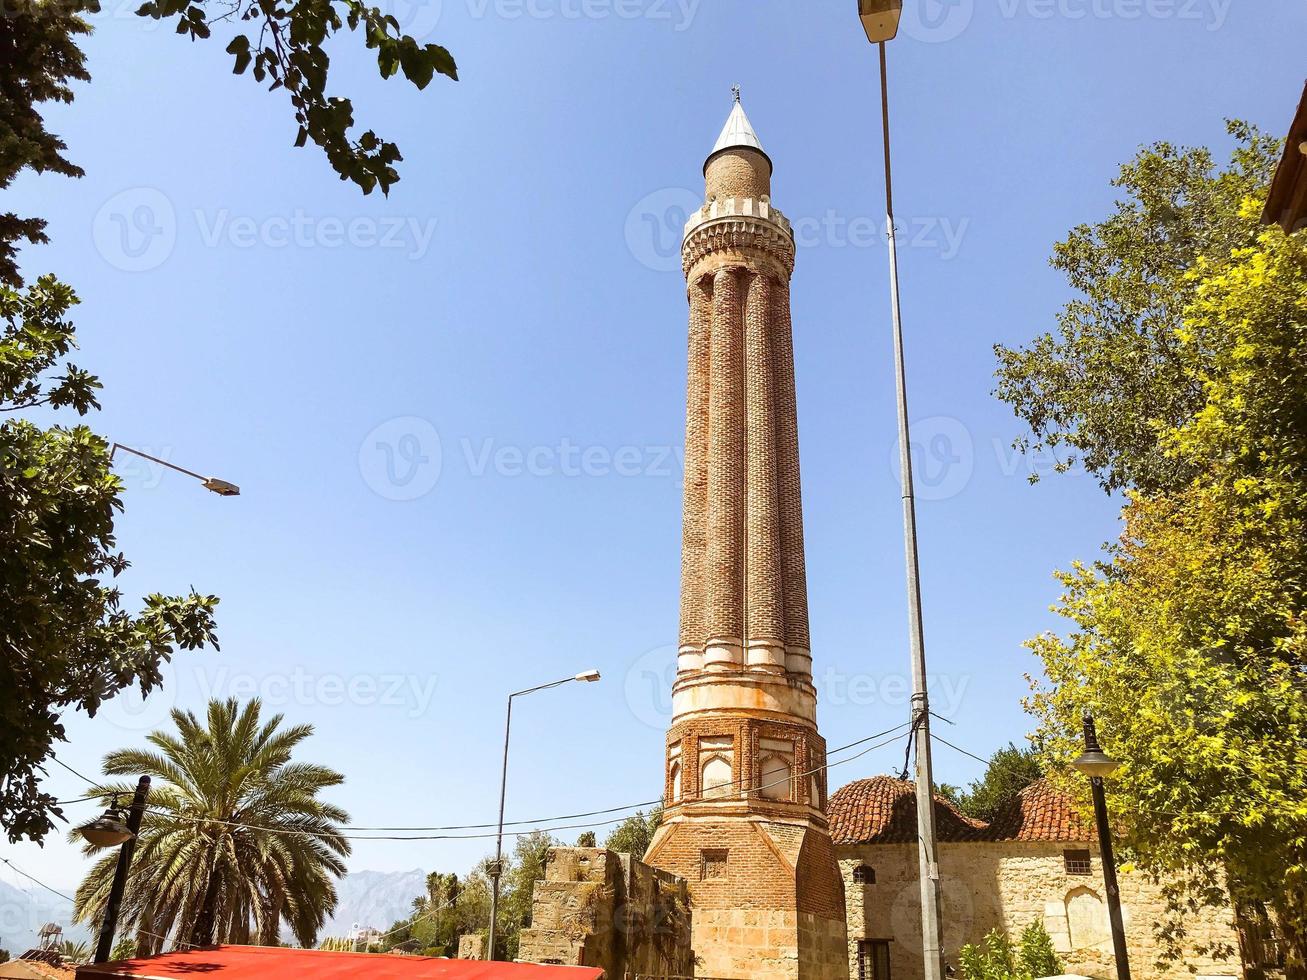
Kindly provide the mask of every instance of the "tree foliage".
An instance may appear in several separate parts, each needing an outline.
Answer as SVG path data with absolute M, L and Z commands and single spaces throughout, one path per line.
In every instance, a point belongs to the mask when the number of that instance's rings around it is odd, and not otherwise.
M 943 794 L 968 816 L 990 822 L 1015 800 L 1020 792 L 1044 776 L 1043 767 L 1038 755 L 1033 748 L 1018 748 L 1014 743 L 994 753 L 982 778 L 971 783 L 967 791 L 960 791 L 955 787 L 945 787 L 951 794 Z
M 658 806 L 646 814 L 641 810 L 627 818 L 610 833 L 604 844 L 607 849 L 622 853 L 628 853 L 637 860 L 643 858 L 662 819 L 662 807 Z
M 46 129 L 38 107 L 46 103 L 70 103 L 73 99 L 72 82 L 90 80 L 77 39 L 91 33 L 85 14 L 99 12 L 98 0 L 7 0 L 0 22 L 0 114 L 0 189 L 7 188 L 23 169 L 80 177 L 84 172 L 64 156 L 65 143 Z M 41 243 L 47 241 L 45 220 L 0 212 L 0 284 L 22 285 L 16 260 L 17 242 Z
M 403 159 L 397 146 L 369 130 L 357 134 L 351 99 L 328 95 L 331 61 L 326 49 L 333 36 L 344 29 L 361 35 L 365 48 L 376 53 L 379 74 L 385 79 L 400 73 L 421 90 L 438 74 L 457 80 L 456 61 L 445 48 L 404 35 L 395 17 L 359 0 L 312 0 L 287 5 L 271 0 L 146 0 L 136 13 L 158 20 L 174 20 L 177 32 L 193 40 L 210 39 L 215 25 L 233 26 L 227 50 L 234 58 L 234 70 L 287 95 L 297 127 L 296 146 L 311 141 L 322 149 L 335 173 L 369 193 L 378 186 L 384 194 L 400 178 L 393 164 Z M 43 104 L 73 102 L 73 84 L 90 80 L 78 41 L 92 32 L 86 16 L 100 12 L 99 0 L 8 0 L 0 26 L 0 189 L 7 188 L 23 170 L 80 177 L 84 171 L 66 157 L 64 141 L 47 130 L 40 111 Z M 18 242 L 47 242 L 44 220 L 0 212 L 0 283 L 22 285 L 16 258 Z
M 44 428 L 17 417 L 0 424 L 0 641 L 0 823 L 11 840 L 41 840 L 60 813 L 52 796 L 41 792 L 39 773 L 63 733 L 58 714 L 65 708 L 93 713 L 103 700 L 134 684 L 146 695 L 160 681 L 159 666 L 174 650 L 216 645 L 212 615 L 218 599 L 193 592 L 187 597 L 147 596 L 143 611 L 133 616 L 121 609 L 118 590 L 106 584 L 129 565 L 114 549 L 113 514 L 121 508 L 119 483 L 109 470 L 106 443 L 84 426 Z M 370 130 L 356 135 L 351 100 L 329 95 L 329 40 L 343 29 L 360 34 L 384 79 L 400 72 L 421 90 L 437 73 L 456 80 L 458 70 L 448 51 L 403 34 L 395 18 L 358 0 L 313 0 L 287 5 L 270 0 L 146 0 L 137 14 L 175 21 L 177 32 L 195 40 L 211 38 L 214 24 L 237 25 L 227 46 L 236 70 L 287 94 L 298 127 L 297 146 L 313 139 L 336 172 L 368 193 L 377 186 L 385 193 L 398 178 L 399 149 Z M 90 81 L 79 40 L 92 32 L 87 17 L 100 11 L 98 0 L 10 0 L 0 21 L 0 190 L 26 171 L 81 177 L 84 171 L 66 157 L 67 144 L 45 127 L 43 106 L 74 101 L 74 83 Z M 67 407 L 82 415 L 98 407 L 96 378 L 70 364 L 50 376 L 75 343 L 67 312 L 78 302 L 71 288 L 46 275 L 25 291 L 17 260 L 19 244 L 47 242 L 43 219 L 0 212 L 0 413 Z
M 1166 492 L 1131 491 L 1121 539 L 1106 561 L 1060 575 L 1065 593 L 1058 611 L 1074 625 L 1069 637 L 1046 635 L 1032 641 L 1048 676 L 1031 701 L 1053 755 L 1065 762 L 1078 751 L 1079 719 L 1086 712 L 1097 715 L 1106 749 L 1125 764 L 1110 782 L 1113 813 L 1144 870 L 1185 878 L 1173 896 L 1176 911 L 1220 900 L 1226 886 L 1236 902 L 1272 909 L 1297 976 L 1307 968 L 1307 422 L 1307 238 L 1270 228 L 1249 246 L 1197 259 L 1184 277 L 1183 325 L 1175 330 L 1176 359 L 1200 394 L 1186 418 L 1156 428 L 1155 449 L 1192 478 Z M 1167 922 L 1162 931 L 1173 940 L 1183 939 L 1183 925 Z M 1256 213 L 1259 203 L 1253 198 L 1239 206 L 1244 218 Z
M 283 921 L 302 945 L 310 947 L 336 903 L 335 879 L 343 875 L 350 847 L 339 829 L 349 818 L 343 810 L 318 798 L 321 791 L 341 784 L 344 778 L 328 768 L 294 760 L 293 753 L 312 733 L 311 725 L 284 726 L 280 714 L 263 721 L 258 699 L 241 706 L 234 700 L 210 701 L 204 722 L 190 712 L 172 711 L 175 732 L 154 731 L 146 739 L 152 748 L 120 750 L 107 755 L 103 768 L 108 775 L 149 775 L 154 779 L 119 919 L 124 932 L 135 931 L 139 950 L 158 953 L 167 937 L 174 945 L 226 943 L 276 945 Z M 75 921 L 97 922 L 103 914 L 117 859 L 117 848 L 104 852 L 87 845 L 87 854 L 103 853 L 76 892 Z M 135 786 L 121 782 L 95 788 L 95 795 L 129 797 Z
M 139 613 L 125 611 L 115 579 L 130 566 L 115 548 L 114 515 L 122 509 L 120 481 L 110 471 L 107 444 L 84 425 L 43 427 L 17 417 L 0 421 L 0 645 L 6 651 L 0 662 L 0 821 L 11 840 L 43 838 L 61 812 L 52 797 L 40 790 L 39 775 L 64 733 L 59 714 L 69 708 L 95 714 L 102 701 L 133 685 L 146 694 L 161 681 L 159 667 L 176 651 L 217 645 L 212 614 L 218 598 L 192 592 L 186 596 L 148 595 Z M 42 406 L 85 414 L 97 408 L 98 380 L 65 360 L 76 343 L 68 313 L 78 301 L 72 290 L 47 275 L 23 291 L 0 285 L 0 415 Z
M 1006 934 L 997 928 L 986 935 L 981 943 L 964 945 L 959 952 L 959 962 L 964 980 L 1030 980 L 1061 975 L 1063 968 L 1054 951 L 1052 940 L 1041 922 L 1036 921 L 1024 930 L 1017 945 Z
M 1246 124 L 1231 122 L 1228 129 L 1238 142 L 1228 166 L 1218 170 L 1210 150 L 1157 143 L 1123 166 L 1114 184 L 1125 193 L 1108 220 L 1078 227 L 1056 247 L 1051 265 L 1063 272 L 1078 295 L 1060 313 L 1057 332 L 1044 333 L 1024 348 L 995 347 L 999 362 L 997 394 L 1030 428 L 1014 445 L 1026 452 L 1051 451 L 1064 471 L 1080 459 L 1108 491 L 1132 487 L 1148 492 L 1177 488 L 1194 476 L 1191 464 L 1159 446 L 1159 432 L 1188 420 L 1204 403 L 1204 389 L 1192 370 L 1191 353 L 1182 351 L 1178 331 L 1199 283 L 1188 274 L 1201 257 L 1222 257 L 1255 244 L 1260 228 L 1257 214 L 1240 206 L 1249 198 L 1263 198 L 1279 157 L 1280 143 Z

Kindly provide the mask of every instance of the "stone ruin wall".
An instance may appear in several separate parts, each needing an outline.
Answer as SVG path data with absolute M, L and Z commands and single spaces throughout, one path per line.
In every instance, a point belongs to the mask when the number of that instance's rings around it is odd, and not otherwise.
M 530 927 L 522 932 L 518 958 L 525 962 L 600 967 L 613 980 L 622 980 L 628 973 L 660 977 L 694 975 L 694 959 L 690 944 L 691 927 L 688 890 L 685 881 L 631 857 L 601 848 L 558 847 L 550 850 L 544 879 L 535 884 Z

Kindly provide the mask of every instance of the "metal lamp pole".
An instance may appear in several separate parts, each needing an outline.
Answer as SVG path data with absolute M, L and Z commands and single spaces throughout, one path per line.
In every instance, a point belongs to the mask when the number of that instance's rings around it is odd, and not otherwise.
M 110 958 L 125 887 L 144 813 L 151 780 L 149 776 L 142 776 L 139 781 L 126 823 L 127 838 L 121 844 L 115 872 L 106 906 L 93 963 L 106 963 Z
M 502 846 L 512 709 L 514 698 L 574 682 L 597 682 L 600 678 L 599 670 L 589 670 L 563 679 L 509 694 L 507 705 L 498 823 L 495 858 L 490 870 L 492 885 L 491 904 L 487 946 L 485 960 L 494 960 L 497 928 L 497 918 L 502 870 Z
M 879 48 L 884 167 L 891 302 L 897 397 L 898 435 L 901 477 L 911 665 L 913 685 L 911 721 L 915 747 L 916 771 L 916 801 L 919 843 L 919 875 L 921 896 L 924 980 L 944 980 L 945 970 L 942 947 L 940 881 L 934 807 L 934 787 L 930 722 L 913 477 L 910 440 L 896 233 L 894 214 L 886 42 L 896 37 L 903 0 L 859 0 L 859 15 L 869 40 Z
M 1121 764 L 1104 753 L 1098 741 L 1094 718 L 1087 714 L 1084 718 L 1085 752 L 1071 764 L 1079 771 L 1090 777 L 1091 787 L 1110 922 L 1118 980 L 1132 980 L 1126 944 L 1120 895 L 1115 864 L 1113 843 L 1105 795 L 1104 778 L 1117 770 Z

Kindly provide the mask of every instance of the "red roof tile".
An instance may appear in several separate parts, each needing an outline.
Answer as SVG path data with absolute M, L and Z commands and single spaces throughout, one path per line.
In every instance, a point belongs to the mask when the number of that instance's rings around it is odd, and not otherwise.
M 999 842 L 1003 841 L 1086 842 L 1092 839 L 1092 829 L 1082 817 L 1074 801 L 1057 790 L 1045 779 L 1022 790 L 1017 798 L 992 824 L 966 817 L 942 797 L 935 797 L 937 836 L 941 842 Z M 912 843 L 917 840 L 915 788 L 913 783 L 885 775 L 848 784 L 836 792 L 830 800 L 829 815 L 832 838 L 836 844 L 873 844 Z
M 148 978 L 152 980 L 194 979 L 196 973 L 219 980 L 257 980 L 303 976 L 333 980 L 340 978 L 366 977 L 370 980 L 601 980 L 605 972 L 599 968 L 552 966 L 391 955 L 291 949 L 273 947 L 221 946 L 82 967 L 76 972 L 79 980 L 119 977 Z
M 1024 789 L 1012 804 L 994 820 L 989 829 L 988 839 L 995 840 L 1064 842 L 1089 842 L 1093 836 L 1091 828 L 1082 817 L 1074 801 L 1044 779 Z
M 914 783 L 886 776 L 879 776 L 847 784 L 834 794 L 829 801 L 829 816 L 832 838 L 836 844 L 869 844 L 912 843 L 917 841 L 917 821 Z M 935 813 L 938 839 L 942 841 L 964 841 L 981 839 L 986 827 L 984 823 L 964 816 L 938 795 L 935 799 Z

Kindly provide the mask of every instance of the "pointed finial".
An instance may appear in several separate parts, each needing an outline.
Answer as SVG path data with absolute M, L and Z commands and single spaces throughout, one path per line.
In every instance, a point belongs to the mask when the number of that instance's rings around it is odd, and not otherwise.
M 739 104 L 741 101 L 741 87 L 738 83 L 732 86 L 732 91 L 735 103 Z

